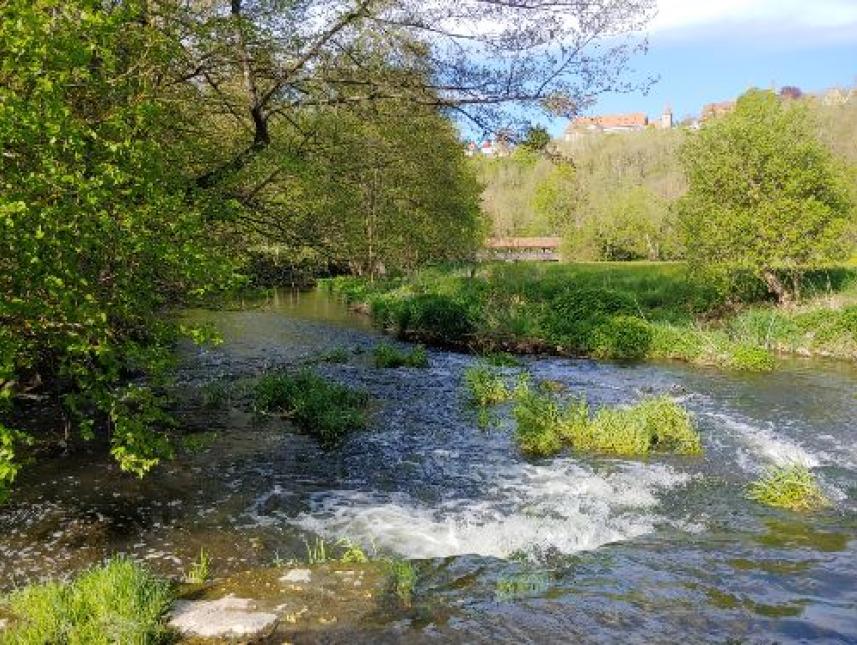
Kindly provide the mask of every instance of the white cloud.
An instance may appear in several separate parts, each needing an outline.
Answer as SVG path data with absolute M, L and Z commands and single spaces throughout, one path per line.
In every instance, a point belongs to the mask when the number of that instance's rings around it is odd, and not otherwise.
M 650 26 L 653 31 L 661 31 L 728 23 L 762 23 L 797 26 L 808 28 L 834 28 L 857 22 L 857 0 L 768 0 L 658 0 L 658 15 Z

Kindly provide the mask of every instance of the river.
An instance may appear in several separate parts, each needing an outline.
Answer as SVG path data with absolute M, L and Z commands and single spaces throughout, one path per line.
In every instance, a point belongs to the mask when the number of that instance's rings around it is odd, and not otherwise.
M 6 589 L 35 579 L 74 572 L 114 551 L 128 553 L 168 576 L 179 576 L 203 546 L 211 554 L 216 577 L 305 555 L 305 540 L 349 538 L 370 550 L 414 559 L 419 574 L 413 611 L 378 613 L 373 625 L 336 632 L 344 641 L 537 642 L 857 642 L 857 367 L 843 363 L 790 361 L 774 374 L 747 375 L 673 364 L 620 365 L 584 360 L 526 357 L 523 364 L 534 378 L 560 381 L 572 393 L 585 393 L 592 405 L 630 403 L 649 393 L 671 393 L 693 413 L 706 451 L 702 458 L 657 457 L 633 460 L 572 455 L 536 460 L 523 459 L 514 445 L 508 408 L 499 408 L 493 426 L 482 430 L 466 403 L 460 375 L 475 359 L 465 354 L 431 349 L 429 369 L 380 370 L 371 366 L 371 350 L 383 338 L 362 318 L 321 294 L 283 292 L 233 311 L 188 311 L 190 320 L 214 322 L 226 341 L 217 348 L 181 347 L 177 413 L 186 426 L 218 433 L 210 450 L 181 455 L 141 481 L 121 474 L 109 459 L 82 454 L 44 460 L 24 472 L 12 501 L 0 511 L 0 584 Z M 332 450 L 322 450 L 311 438 L 286 432 L 275 422 L 259 422 L 238 404 L 210 410 L 200 402 L 203 385 L 217 378 L 236 384 L 269 368 L 305 362 L 337 346 L 350 351 L 347 363 L 317 365 L 323 375 L 370 392 L 373 402 L 370 426 Z M 744 499 L 743 488 L 769 465 L 796 462 L 812 467 L 835 506 L 828 511 L 806 515 L 766 508 Z M 514 594 L 503 593 L 512 581 L 525 582 Z

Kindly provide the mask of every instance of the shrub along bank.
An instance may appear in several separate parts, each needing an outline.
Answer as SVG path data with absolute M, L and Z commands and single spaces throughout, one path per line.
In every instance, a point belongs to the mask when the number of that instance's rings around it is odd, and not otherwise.
M 473 270 L 428 269 L 407 278 L 372 281 L 344 276 L 323 281 L 323 287 L 369 312 L 377 325 L 403 337 L 482 351 L 540 352 L 618 360 L 671 359 L 738 370 L 769 371 L 775 367 L 775 352 L 857 359 L 857 271 L 843 267 L 804 275 L 804 302 L 794 309 L 783 309 L 770 302 L 765 286 L 750 276 L 691 276 L 684 265 L 675 263 L 607 263 L 552 265 L 524 264 L 484 264 Z

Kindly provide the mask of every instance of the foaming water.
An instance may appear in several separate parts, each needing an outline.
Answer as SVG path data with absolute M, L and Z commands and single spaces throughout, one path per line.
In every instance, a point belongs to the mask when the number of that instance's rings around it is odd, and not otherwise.
M 659 491 L 686 483 L 690 477 L 667 466 L 632 463 L 615 464 L 611 472 L 598 473 L 592 467 L 566 459 L 557 459 L 545 465 L 523 465 L 496 472 L 488 484 L 486 498 L 477 500 L 454 498 L 430 506 L 405 493 L 384 494 L 355 491 L 329 491 L 314 495 L 310 502 L 310 509 L 293 520 L 296 525 L 327 537 L 346 536 L 362 543 L 413 558 L 431 558 L 470 554 L 503 558 L 522 553 L 557 551 L 564 554 L 593 549 L 605 544 L 623 541 L 654 531 L 657 524 L 664 520 L 656 512 Z
M 811 468 L 820 466 L 826 455 L 813 452 L 799 442 L 783 435 L 764 425 L 743 420 L 726 413 L 709 413 L 709 417 L 715 421 L 718 427 L 738 440 L 738 460 L 740 465 L 750 472 L 755 472 L 765 465 L 773 464 L 779 466 L 796 464 Z

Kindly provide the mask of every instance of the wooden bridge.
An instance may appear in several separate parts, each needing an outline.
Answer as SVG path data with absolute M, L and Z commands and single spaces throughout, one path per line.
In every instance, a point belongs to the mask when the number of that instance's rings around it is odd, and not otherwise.
M 505 238 L 490 238 L 485 245 L 486 250 L 485 255 L 486 259 L 509 261 L 531 261 L 558 262 L 561 258 L 560 250 L 561 238 L 555 237 L 507 237 Z

